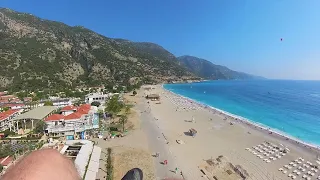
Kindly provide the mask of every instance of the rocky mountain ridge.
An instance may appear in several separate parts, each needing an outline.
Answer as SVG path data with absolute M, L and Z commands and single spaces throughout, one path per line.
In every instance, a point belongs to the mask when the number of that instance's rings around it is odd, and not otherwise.
M 190 72 L 184 67 L 180 65 L 176 57 L 159 45 L 151 43 L 136 42 L 120 39 L 114 39 L 103 36 L 81 26 L 76 26 L 72 27 L 62 23 L 53 21 L 45 20 L 29 14 L 16 12 L 5 8 L 0 8 L 0 64 L 2 64 L 2 68 L 0 72 L 0 88 L 6 88 L 10 87 L 15 90 L 66 87 L 74 87 L 80 85 L 88 85 L 117 84 L 121 85 L 132 84 L 145 81 L 158 82 L 166 82 L 172 80 L 197 78 L 194 74 Z

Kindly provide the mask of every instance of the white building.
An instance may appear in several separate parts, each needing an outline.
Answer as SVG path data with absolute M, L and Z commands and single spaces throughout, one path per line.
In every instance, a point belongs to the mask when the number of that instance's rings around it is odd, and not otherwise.
M 50 101 L 53 103 L 53 106 L 58 107 L 62 107 L 72 105 L 72 101 L 70 99 L 66 98 L 57 98 L 53 99 L 48 100 Z M 44 101 L 40 101 L 37 105 L 37 107 L 45 106 L 44 105 L 44 104 L 47 100 L 42 100 Z
M 12 119 L 13 119 L 19 115 L 20 115 L 20 114 L 19 110 L 10 109 L 10 110 L 0 113 L 0 130 L 3 131 L 10 128 L 13 124 Z
M 78 107 L 70 105 L 68 106 L 63 107 L 60 111 L 61 111 L 63 116 L 66 116 L 71 114 L 77 111 L 78 109 Z
M 54 136 L 58 135 L 59 136 L 66 136 L 67 139 L 74 139 L 76 135 L 80 135 L 85 132 L 85 131 L 90 129 L 99 128 L 99 117 L 97 113 L 97 108 L 88 104 L 85 104 L 78 107 L 70 106 L 66 108 L 61 112 L 64 114 L 54 114 L 46 118 L 45 121 L 47 123 L 47 127 L 46 132 L 50 134 L 48 135 Z
M 95 93 L 89 93 L 91 94 L 87 94 L 85 97 L 85 103 L 90 104 L 91 104 L 91 103 L 96 101 L 102 103 L 100 104 L 105 104 L 105 102 L 109 99 L 110 95 L 111 94 Z

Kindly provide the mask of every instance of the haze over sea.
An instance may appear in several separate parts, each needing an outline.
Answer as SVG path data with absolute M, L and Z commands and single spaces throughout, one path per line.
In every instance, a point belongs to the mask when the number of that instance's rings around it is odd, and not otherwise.
M 281 132 L 292 137 L 297 138 L 305 142 L 319 146 L 320 144 L 320 81 L 300 81 L 278 80 L 262 80 L 242 81 L 238 80 L 230 81 L 208 81 L 199 83 L 183 84 L 165 84 L 164 88 L 175 93 L 194 100 L 200 103 L 243 117 L 252 122 L 260 124 Z

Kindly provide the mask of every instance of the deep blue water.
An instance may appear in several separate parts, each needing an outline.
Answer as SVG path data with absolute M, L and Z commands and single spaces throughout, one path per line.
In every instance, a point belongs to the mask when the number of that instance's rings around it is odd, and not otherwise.
M 165 84 L 164 88 L 171 91 L 199 102 L 245 118 L 251 121 L 259 123 L 286 134 L 312 144 L 320 145 L 320 81 L 295 81 L 273 80 L 260 80 L 258 81 L 210 81 L 198 83 L 186 84 Z

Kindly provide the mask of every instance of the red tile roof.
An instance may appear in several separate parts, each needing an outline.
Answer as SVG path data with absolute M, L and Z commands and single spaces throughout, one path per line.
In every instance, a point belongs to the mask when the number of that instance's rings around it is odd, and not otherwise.
M 90 109 L 91 107 L 91 105 L 89 104 L 83 104 L 81 105 L 80 105 L 78 109 Z
M 64 117 L 66 118 L 63 119 L 67 120 L 80 119 L 82 115 L 82 113 L 76 112 L 71 114 L 70 114 Z
M 76 112 L 83 114 L 88 114 L 90 110 L 91 109 L 80 109 Z
M 1 100 L 6 99 L 13 99 L 17 98 L 18 99 L 16 96 L 12 95 L 6 95 L 4 96 L 0 96 L 0 99 L 3 99 Z
M 0 121 L 4 120 L 9 117 L 13 115 L 18 112 L 18 110 L 14 110 L 10 109 L 10 110 L 0 113 Z
M 7 166 L 13 161 L 13 157 L 12 156 L 8 156 L 0 159 L 0 164 L 3 166 Z
M 66 106 L 61 109 L 61 111 L 76 111 L 77 109 L 77 107 L 70 105 L 71 106 Z
M 44 120 L 47 121 L 58 121 L 64 119 L 64 116 L 60 114 L 53 114 L 49 116 Z
M 20 106 L 24 107 L 26 105 L 24 104 L 18 103 L 20 104 L 16 103 L 12 103 L 14 104 L 3 104 L 2 107 L 11 107 Z

